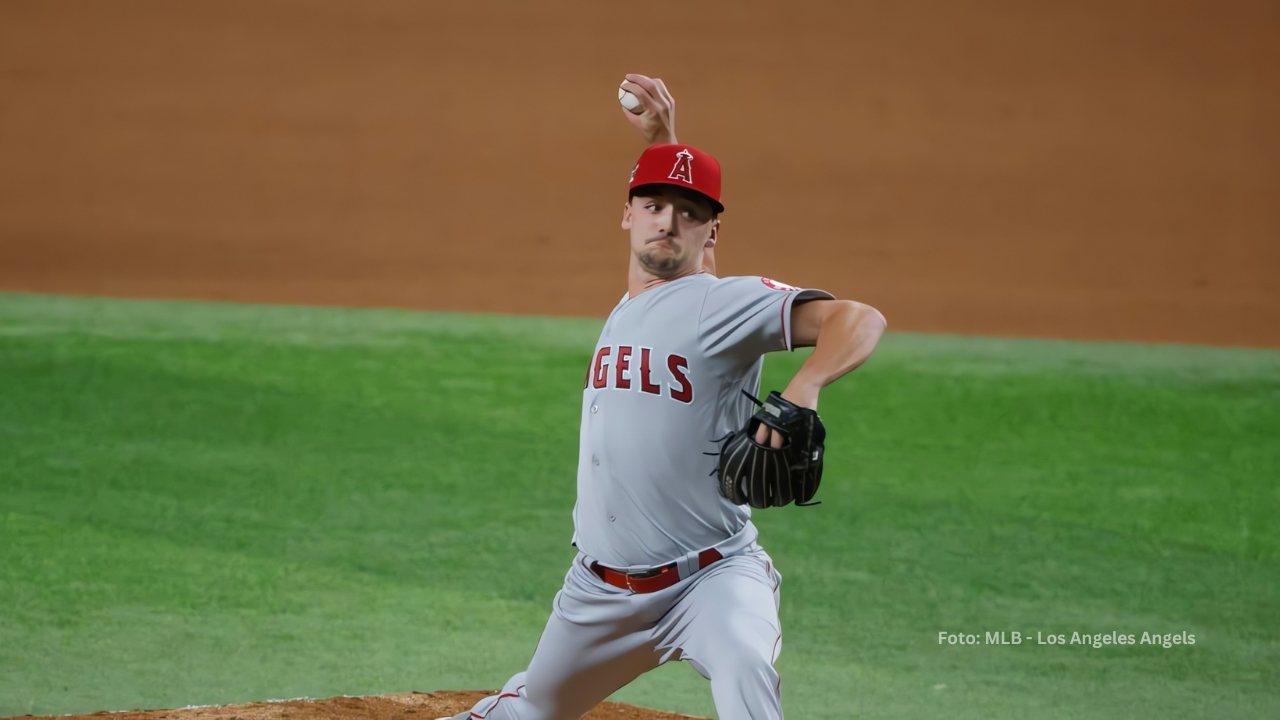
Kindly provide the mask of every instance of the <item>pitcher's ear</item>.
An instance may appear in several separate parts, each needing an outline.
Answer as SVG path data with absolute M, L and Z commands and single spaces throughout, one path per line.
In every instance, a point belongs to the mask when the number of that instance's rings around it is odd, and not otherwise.
M 626 230 L 631 229 L 632 219 L 630 200 L 624 206 L 624 210 L 621 223 L 621 229 Z

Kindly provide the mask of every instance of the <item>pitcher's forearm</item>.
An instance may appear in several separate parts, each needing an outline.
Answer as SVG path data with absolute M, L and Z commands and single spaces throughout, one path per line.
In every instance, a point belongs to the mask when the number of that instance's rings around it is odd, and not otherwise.
M 797 404 L 816 409 L 818 394 L 825 387 L 863 364 L 873 352 L 887 325 L 883 315 L 873 307 L 852 301 L 835 301 L 831 310 L 823 314 L 818 330 L 814 351 L 792 379 L 783 395 Z

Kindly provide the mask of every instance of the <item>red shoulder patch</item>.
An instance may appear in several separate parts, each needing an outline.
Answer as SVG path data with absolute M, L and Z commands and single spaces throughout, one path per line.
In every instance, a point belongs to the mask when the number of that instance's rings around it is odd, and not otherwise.
M 798 291 L 801 289 L 791 285 L 770 279 L 766 277 L 761 277 L 761 280 L 764 285 L 772 289 L 785 292 Z

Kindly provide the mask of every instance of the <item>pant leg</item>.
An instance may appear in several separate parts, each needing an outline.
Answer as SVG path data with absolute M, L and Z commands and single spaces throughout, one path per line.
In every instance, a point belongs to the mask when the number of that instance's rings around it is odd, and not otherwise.
M 692 585 L 659 627 L 662 647 L 673 648 L 701 674 L 709 679 L 718 716 L 724 720 L 777 720 L 782 718 L 779 677 L 773 666 L 781 649 L 781 630 L 778 614 L 778 590 L 781 578 L 768 555 L 758 548 L 721 561 L 693 577 Z
M 555 598 L 551 615 L 527 670 L 512 677 L 499 694 L 485 698 L 471 709 L 471 720 L 575 720 L 627 683 L 659 664 L 659 657 L 654 648 L 651 624 L 637 608 L 630 593 L 604 584 L 584 567 L 578 558 L 567 575 L 564 586 Z

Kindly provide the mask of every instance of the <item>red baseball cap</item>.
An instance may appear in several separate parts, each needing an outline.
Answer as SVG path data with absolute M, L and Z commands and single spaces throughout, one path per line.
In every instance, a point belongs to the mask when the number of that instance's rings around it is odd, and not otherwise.
M 720 201 L 721 191 L 721 169 L 719 163 L 713 156 L 689 145 L 675 144 L 657 144 L 645 149 L 632 171 L 629 183 L 629 189 L 647 185 L 669 185 L 693 190 L 709 199 L 718 213 L 724 212 L 724 207 Z

